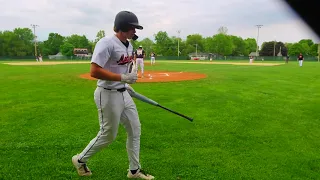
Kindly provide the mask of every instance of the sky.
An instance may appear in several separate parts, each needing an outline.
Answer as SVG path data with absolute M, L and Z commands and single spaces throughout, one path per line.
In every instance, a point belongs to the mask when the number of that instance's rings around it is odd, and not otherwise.
M 253 38 L 257 39 L 258 33 L 258 29 L 255 25 L 263 25 L 259 30 L 259 36 L 258 41 L 259 45 L 266 41 L 297 42 L 302 39 L 311 39 L 318 44 L 320 40 L 317 36 L 290 7 L 281 0 L 175 0 L 161 0 L 156 1 L 142 0 L 9 0 L 0 0 L 0 4 L 5 4 L 5 6 L 1 6 L 0 17 L 0 31 L 7 30 L 12 30 L 17 27 L 23 27 L 32 28 L 30 24 L 37 24 L 36 33 L 38 40 L 42 41 L 47 39 L 50 32 L 58 33 L 64 36 L 69 36 L 73 34 L 84 35 L 90 40 L 94 40 L 99 30 L 104 30 L 107 36 L 113 35 L 113 25 L 115 16 L 119 11 L 126 10 L 131 11 L 137 15 L 140 23 L 144 28 L 143 30 L 136 30 L 140 40 L 147 38 L 154 40 L 154 34 L 160 31 L 166 31 L 169 36 L 179 36 L 184 40 L 188 34 L 200 34 L 204 37 L 212 36 L 217 33 L 218 28 L 223 26 L 228 28 L 228 34 L 239 36 L 243 38 Z

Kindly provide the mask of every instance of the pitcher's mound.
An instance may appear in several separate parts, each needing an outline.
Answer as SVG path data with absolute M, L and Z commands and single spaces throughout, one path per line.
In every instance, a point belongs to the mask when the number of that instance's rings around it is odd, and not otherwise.
M 141 77 L 141 75 L 139 72 L 137 82 L 170 82 L 179 81 L 194 80 L 199 79 L 206 78 L 206 75 L 204 74 L 189 72 L 176 72 L 158 71 L 145 71 L 144 73 L 144 77 Z M 96 79 L 91 77 L 89 73 L 85 74 L 80 75 L 81 79 L 82 78 L 93 80 L 97 80 Z

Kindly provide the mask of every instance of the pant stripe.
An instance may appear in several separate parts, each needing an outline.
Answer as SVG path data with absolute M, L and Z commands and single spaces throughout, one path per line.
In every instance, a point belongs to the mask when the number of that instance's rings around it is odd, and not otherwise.
M 101 130 L 101 132 L 97 138 L 96 139 L 96 140 L 86 152 L 86 153 L 84 153 L 82 157 L 79 158 L 80 162 L 82 158 L 87 154 L 87 152 L 91 150 L 91 149 L 96 143 L 99 139 L 103 133 L 104 132 L 104 128 L 102 125 L 100 132 Z M 101 96 L 102 92 L 100 90 L 100 99 L 99 97 L 100 101 L 100 108 L 101 118 L 102 124 L 104 124 L 103 121 L 103 116 L 102 105 L 101 98 L 102 100 Z

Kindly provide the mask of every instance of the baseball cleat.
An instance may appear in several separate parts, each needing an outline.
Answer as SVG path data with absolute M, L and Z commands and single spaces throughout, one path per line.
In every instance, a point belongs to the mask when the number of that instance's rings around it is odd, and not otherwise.
M 79 163 L 78 161 L 79 157 L 78 153 L 76 156 L 75 154 L 72 158 L 72 162 L 75 167 L 76 168 L 79 175 L 80 176 L 91 176 L 92 174 L 92 173 L 88 167 L 87 167 L 86 163 Z
M 127 176 L 128 178 L 137 179 L 153 180 L 155 177 L 144 172 L 144 171 L 140 169 L 134 174 L 133 175 L 129 169 Z

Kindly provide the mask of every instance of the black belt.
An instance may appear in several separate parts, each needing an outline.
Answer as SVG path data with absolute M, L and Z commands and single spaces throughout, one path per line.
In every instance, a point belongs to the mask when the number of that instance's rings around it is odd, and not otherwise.
M 116 89 L 115 89 L 103 88 L 107 90 L 114 91 L 123 92 L 127 90 L 126 88 Z

